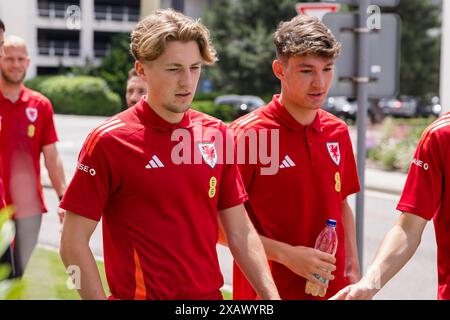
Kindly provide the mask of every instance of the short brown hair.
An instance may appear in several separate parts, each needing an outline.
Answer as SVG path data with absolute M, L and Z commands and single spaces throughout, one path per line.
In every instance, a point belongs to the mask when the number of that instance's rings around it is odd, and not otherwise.
M 298 15 L 289 21 L 280 23 L 273 37 L 273 40 L 276 48 L 277 58 L 282 60 L 293 56 L 310 55 L 336 59 L 340 55 L 341 45 L 331 32 L 318 18 L 306 15 Z
M 164 52 L 167 41 L 180 41 L 185 42 L 192 41 L 196 41 L 198 45 L 205 64 L 213 64 L 217 59 L 217 53 L 211 43 L 209 30 L 198 20 L 195 20 L 171 9 L 159 10 L 140 21 L 131 33 L 131 37 L 130 50 L 135 59 L 141 61 L 151 61 L 156 59 Z

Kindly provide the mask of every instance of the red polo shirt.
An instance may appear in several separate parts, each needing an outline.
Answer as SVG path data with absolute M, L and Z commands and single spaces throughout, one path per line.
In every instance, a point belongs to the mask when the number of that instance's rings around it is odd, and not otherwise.
M 347 127 L 341 120 L 320 109 L 312 125 L 304 126 L 297 122 L 279 102 L 278 96 L 274 96 L 273 100 L 267 105 L 235 121 L 231 126 L 236 132 L 238 155 L 240 147 L 239 143 L 250 137 L 258 136 L 258 148 L 249 153 L 248 142 L 245 147 L 247 156 L 255 153 L 259 154 L 257 163 L 252 165 L 249 157 L 240 168 L 249 199 L 246 203 L 246 208 L 256 228 L 261 235 L 296 246 L 314 247 L 316 238 L 325 226 L 328 218 L 337 220 L 338 247 L 336 255 L 336 263 L 335 280 L 331 281 L 325 298 L 330 297 L 349 283 L 344 276 L 345 264 L 345 246 L 342 213 L 342 201 L 349 195 L 360 191 L 353 151 Z M 314 299 L 313 296 L 305 294 L 305 279 L 297 275 L 284 266 L 271 261 L 271 270 L 282 299 Z M 279 157 L 277 174 L 266 175 L 260 170 L 270 165 L 263 165 L 260 157 L 265 135 L 270 137 L 273 130 L 279 130 L 279 153 L 275 148 L 271 155 Z M 239 268 L 234 265 L 233 292 L 235 299 L 254 299 L 256 295 Z M 270 139 L 268 150 L 270 155 L 274 142 Z
M 4 198 L 5 192 L 4 194 L 4 189 L 2 181 L 2 168 L 1 155 L 0 157 L 0 209 L 4 207 L 5 207 L 5 202 Z M 0 136 L 1 134 L 1 117 L 0 119 Z
M 223 278 L 219 268 L 216 246 L 218 238 L 218 210 L 229 208 L 243 203 L 247 199 L 237 165 L 225 164 L 219 159 L 226 154 L 219 141 L 226 137 L 226 126 L 218 120 L 192 110 L 186 112 L 181 122 L 175 125 L 170 124 L 157 115 L 142 98 L 139 103 L 105 122 L 89 135 L 80 154 L 78 168 L 62 200 L 61 207 L 92 220 L 98 221 L 103 217 L 103 226 L 105 269 L 112 296 L 117 299 L 222 299 L 219 289 L 223 286 Z M 181 135 L 187 144 L 182 149 L 179 143 Z M 233 135 L 229 134 L 230 144 L 233 149 Z M 184 162 L 179 161 L 179 155 L 186 157 Z
M 0 154 L 0 209 L 4 207 L 5 205 L 5 194 L 2 179 L 2 169 L 1 152 Z M 0 136 L 1 138 L 2 124 L 2 119 L 0 115 Z
M 54 143 L 58 140 L 53 120 L 53 111 L 50 101 L 41 94 L 23 86 L 18 100 L 14 103 L 7 99 L 0 93 L 0 114 L 2 125 L 0 140 L 1 144 L 0 151 L 3 164 L 3 180 L 7 204 L 13 204 L 15 209 L 15 218 L 46 212 L 40 178 L 40 156 L 43 146 Z
M 4 207 L 5 207 L 4 192 L 4 190 L 2 180 L 0 176 L 0 209 Z M 1 161 L 1 157 L 0 160 L 0 167 L 2 166 Z M 0 175 L 1 177 L 1 173 L 0 171 Z M 0 169 L 1 171 L 1 167 Z
M 450 113 L 447 113 L 432 124 L 425 130 L 419 143 L 412 162 L 401 198 L 397 206 L 398 211 L 411 213 L 419 216 L 427 220 L 434 218 L 434 222 L 437 245 L 438 277 L 438 299 L 450 299 L 450 185 L 450 171 L 449 167 L 450 151 Z

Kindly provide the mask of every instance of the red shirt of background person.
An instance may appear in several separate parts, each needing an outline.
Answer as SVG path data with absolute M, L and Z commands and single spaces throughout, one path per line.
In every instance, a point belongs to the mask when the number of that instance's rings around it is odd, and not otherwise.
M 438 276 L 438 299 L 450 300 L 450 185 L 450 170 L 449 166 L 450 152 L 450 113 L 447 113 L 430 125 L 424 132 L 420 140 L 410 167 L 406 183 L 400 200 L 396 209 L 402 212 L 395 226 L 388 232 L 378 250 L 376 257 L 361 281 L 340 291 L 333 299 L 372 299 L 377 292 L 412 258 L 420 243 L 424 228 L 429 220 L 434 219 L 437 248 Z
M 0 156 L 0 209 L 4 207 L 5 205 L 5 196 L 3 184 L 2 179 L 2 168 L 1 153 Z M 3 46 L 4 44 L 4 37 L 5 27 L 3 22 L 0 18 L 0 58 L 3 56 L 4 52 Z M 2 121 L 0 116 L 0 136 L 1 134 L 1 125 Z
M 275 299 L 279 297 L 271 276 L 262 244 L 243 207 L 246 195 L 236 163 L 226 164 L 217 160 L 227 155 L 218 140 L 226 138 L 226 126 L 218 120 L 189 109 L 199 80 L 202 63 L 213 63 L 216 59 L 214 50 L 210 43 L 207 29 L 200 23 L 172 10 L 159 10 L 139 22 L 131 35 L 131 49 L 136 60 L 135 67 L 139 75 L 147 84 L 149 94 L 135 106 L 112 118 L 91 132 L 80 154 L 78 169 L 60 205 L 69 211 L 65 219 L 61 243 L 61 256 L 66 266 L 76 265 L 80 268 L 81 278 L 79 293 L 83 299 L 106 299 L 94 258 L 89 248 L 89 240 L 100 218 L 103 217 L 104 248 L 105 267 L 109 286 L 114 299 L 223 299 L 219 290 L 223 284 L 216 252 L 219 219 L 224 227 L 233 254 L 260 295 L 266 299 Z M 180 137 L 172 139 L 180 134 L 186 147 L 179 150 Z M 201 161 L 192 163 L 193 158 Z
M 2 123 L 2 130 L 0 138 L 0 147 L 3 169 L 2 176 L 5 189 L 6 203 L 13 205 L 14 211 L 15 234 L 14 243 L 0 259 L 12 264 L 12 277 L 18 278 L 22 276 L 37 241 L 42 218 L 42 213 L 47 211 L 44 203 L 42 186 L 40 179 L 40 155 L 43 154 L 51 182 L 57 194 L 61 198 L 65 190 L 65 184 L 64 169 L 55 144 L 57 139 L 53 121 L 53 112 L 50 102 L 42 95 L 24 87 L 23 82 L 30 61 L 25 41 L 17 36 L 7 36 L 4 45 L 4 56 L 0 58 L 0 115 Z M 65 212 L 58 207 L 59 218 L 61 223 Z
M 15 208 L 15 217 L 20 218 L 48 211 L 44 202 L 40 177 L 40 153 L 44 153 L 45 165 L 48 170 L 52 184 L 59 197 L 63 195 L 65 188 L 64 170 L 56 148 L 57 136 L 53 120 L 53 109 L 49 100 L 41 94 L 25 87 L 23 83 L 29 63 L 29 59 L 25 42 L 19 37 L 9 36 L 5 43 L 5 53 L 0 62 L 1 73 L 0 86 L 0 116 L 2 117 L 1 152 L 3 163 L 3 179 L 6 195 L 6 204 L 13 204 Z
M 274 36 L 278 59 L 273 62 L 274 73 L 281 82 L 281 95 L 276 95 L 269 104 L 235 121 L 230 127 L 235 129 L 238 154 L 245 139 L 253 135 L 261 137 L 259 132 L 277 130 L 279 134 L 279 150 L 275 173 L 263 174 L 262 169 L 268 165 L 248 163 L 252 152 L 260 155 L 260 147 L 268 142 L 258 140 L 259 149 L 251 151 L 251 143 L 246 144 L 246 163 L 240 166 L 244 184 L 249 195 L 246 208 L 261 237 L 268 256 L 271 261 L 271 271 L 282 299 L 317 299 L 305 293 L 306 279 L 324 285 L 315 278 L 314 273 L 333 280 L 329 283 L 327 298 L 348 284 L 359 280 L 359 270 L 353 214 L 347 202 L 347 196 L 359 191 L 359 184 L 351 142 L 347 126 L 334 116 L 320 109 L 327 95 L 333 76 L 333 65 L 341 47 L 330 32 L 318 19 L 308 16 L 299 16 L 281 24 Z M 313 249 L 318 235 L 329 218 L 337 220 L 338 247 L 336 257 Z M 233 294 L 236 299 L 254 299 L 256 295 L 236 265 L 234 265 Z M 333 277 L 322 270 L 334 271 Z M 269 151 L 273 160 L 274 154 Z

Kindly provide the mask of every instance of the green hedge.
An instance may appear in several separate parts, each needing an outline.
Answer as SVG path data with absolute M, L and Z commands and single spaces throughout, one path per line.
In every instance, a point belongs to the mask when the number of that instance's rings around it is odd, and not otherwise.
M 62 76 L 48 76 L 46 77 L 37 77 L 26 82 L 25 85 L 32 89 L 40 92 L 50 99 L 56 113 L 66 114 L 89 115 L 98 115 L 109 116 L 118 113 L 121 109 L 121 99 L 117 94 L 111 91 L 104 80 L 100 78 L 87 76 L 76 76 L 72 77 Z

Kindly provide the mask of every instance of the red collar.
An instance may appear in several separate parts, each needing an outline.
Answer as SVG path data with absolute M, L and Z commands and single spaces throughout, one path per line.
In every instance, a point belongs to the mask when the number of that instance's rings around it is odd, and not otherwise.
M 27 103 L 30 99 L 30 90 L 27 88 L 22 84 L 21 85 L 21 89 L 18 100 L 13 104 L 15 104 L 19 102 Z M 4 96 L 0 90 L 0 100 L 6 100 L 12 103 L 10 100 L 5 97 Z
M 305 126 L 298 122 L 287 110 L 280 102 L 279 99 L 280 95 L 274 95 L 272 100 L 268 106 L 269 109 L 275 116 L 281 122 L 287 127 L 293 130 L 297 131 L 302 130 L 306 127 L 311 126 L 316 132 L 321 132 L 323 131 L 320 119 L 320 114 L 321 110 L 319 110 L 313 122 L 309 126 Z
M 175 124 L 170 123 L 165 120 L 158 115 L 151 107 L 146 100 L 146 96 L 144 96 L 135 106 L 137 112 L 139 117 L 147 124 L 154 129 L 160 131 L 165 131 L 174 130 L 180 128 L 190 128 L 193 124 L 190 117 L 190 112 L 189 110 L 184 113 L 184 116 L 180 122 Z

